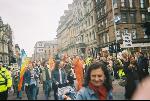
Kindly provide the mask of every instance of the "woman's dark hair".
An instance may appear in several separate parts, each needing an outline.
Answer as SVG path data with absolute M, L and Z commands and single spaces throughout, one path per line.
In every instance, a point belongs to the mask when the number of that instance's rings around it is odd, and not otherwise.
M 88 85 L 90 81 L 90 79 L 91 71 L 96 69 L 101 68 L 104 73 L 104 74 L 106 78 L 105 82 L 104 80 L 104 85 L 109 92 L 112 88 L 112 84 L 107 68 L 106 66 L 103 62 L 99 61 L 101 62 L 96 62 L 92 64 L 91 64 L 86 73 L 84 82 L 83 86 L 85 87 L 88 86 Z

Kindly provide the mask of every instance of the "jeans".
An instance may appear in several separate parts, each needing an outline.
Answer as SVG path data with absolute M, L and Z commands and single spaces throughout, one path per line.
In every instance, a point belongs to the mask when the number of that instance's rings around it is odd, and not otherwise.
M 35 84 L 31 84 L 33 85 L 26 86 L 25 90 L 27 95 L 28 100 L 36 100 L 37 94 L 37 88 Z
M 30 88 L 30 84 L 29 86 L 25 86 L 25 90 L 28 100 L 31 100 Z
M 17 99 L 22 99 L 22 91 L 17 91 Z
M 58 85 L 57 85 L 54 83 L 52 83 L 52 85 L 54 92 L 54 99 L 57 100 L 58 100 L 58 95 L 57 97 L 58 89 Z
M 44 87 L 45 91 L 44 89 L 45 95 L 45 97 L 47 101 L 50 94 L 51 88 L 51 80 L 47 80 L 45 81 L 44 82 Z
M 33 84 L 32 83 L 30 90 L 31 96 L 31 100 L 36 100 L 37 92 L 37 87 Z
M 37 101 L 37 97 L 39 92 L 39 88 L 40 87 L 36 86 L 36 94 L 35 98 Z

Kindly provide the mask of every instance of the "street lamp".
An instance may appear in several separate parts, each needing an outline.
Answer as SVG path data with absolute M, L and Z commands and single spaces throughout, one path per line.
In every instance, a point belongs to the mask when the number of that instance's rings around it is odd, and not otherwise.
M 116 29 L 116 23 L 117 23 L 121 20 L 120 16 L 116 16 L 115 18 L 114 7 L 114 0 L 112 0 L 112 7 L 113 21 L 115 33 L 115 45 L 114 43 L 115 47 L 114 50 L 115 48 L 116 57 L 117 59 L 117 48 L 118 50 L 117 43 L 118 43 L 117 38 L 117 29 L 116 31 L 117 27 Z

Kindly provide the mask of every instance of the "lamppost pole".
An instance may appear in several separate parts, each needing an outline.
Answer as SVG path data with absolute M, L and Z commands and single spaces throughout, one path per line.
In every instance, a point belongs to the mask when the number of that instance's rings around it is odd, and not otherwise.
M 116 28 L 116 24 L 114 20 L 115 18 L 114 5 L 114 0 L 112 0 L 112 8 L 113 20 L 114 27 L 115 33 L 115 47 L 116 57 L 117 59 L 117 37 Z

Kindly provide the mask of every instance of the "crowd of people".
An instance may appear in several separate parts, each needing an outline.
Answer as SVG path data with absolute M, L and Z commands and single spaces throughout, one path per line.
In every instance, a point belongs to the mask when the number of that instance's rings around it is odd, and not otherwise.
M 63 55 L 58 59 L 53 59 L 55 65 L 50 65 L 50 61 L 30 61 L 28 65 L 26 67 L 23 77 L 23 81 L 21 90 L 18 91 L 18 85 L 20 81 L 19 75 L 19 70 L 12 69 L 7 69 L 2 66 L 2 62 L 0 62 L 0 99 L 7 99 L 9 90 L 12 89 L 14 90 L 14 96 L 16 93 L 17 99 L 21 99 L 22 97 L 22 92 L 25 91 L 27 96 L 28 100 L 37 100 L 37 97 L 39 93 L 39 85 L 42 84 L 43 86 L 43 91 L 45 96 L 45 100 L 48 100 L 51 95 L 50 94 L 50 93 L 53 89 L 54 93 L 54 96 L 53 94 L 55 100 L 60 100 L 60 97 L 58 96 L 59 90 L 57 89 L 64 87 L 69 86 L 73 88 L 75 93 L 74 98 L 71 96 L 64 93 L 61 98 L 62 100 L 66 99 L 81 100 L 112 100 L 113 98 L 113 89 L 112 82 L 117 79 L 118 80 L 124 80 L 124 84 L 125 90 L 125 99 L 132 99 L 133 95 L 135 92 L 138 86 L 142 81 L 145 78 L 149 75 L 148 69 L 149 65 L 149 60 L 147 56 L 146 58 L 142 52 L 137 52 L 133 54 L 129 54 L 129 52 L 127 51 L 122 51 L 120 55 L 117 56 L 117 58 L 110 55 L 108 51 L 108 50 L 103 49 L 95 58 L 91 56 L 87 56 L 86 58 L 82 56 L 79 56 L 75 54 L 71 57 L 72 56 Z

